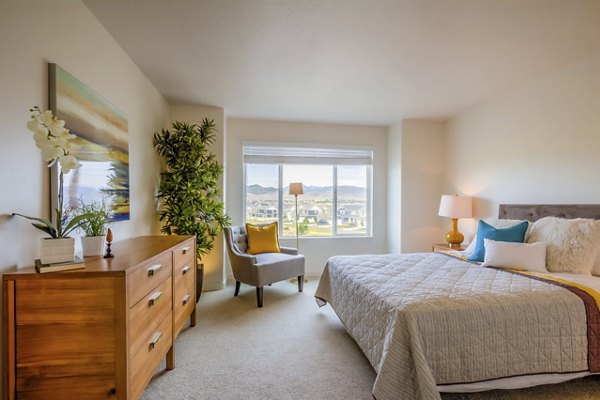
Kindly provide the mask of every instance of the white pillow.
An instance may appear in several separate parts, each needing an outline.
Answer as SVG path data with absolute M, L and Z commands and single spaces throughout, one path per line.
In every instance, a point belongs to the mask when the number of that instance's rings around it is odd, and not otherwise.
M 492 217 L 493 218 L 488 218 L 483 221 L 494 227 L 500 229 L 511 227 L 518 224 L 522 222 L 522 220 L 505 219 L 501 219 Z M 462 253 L 467 256 L 467 257 L 471 255 L 475 252 L 477 239 L 477 235 L 475 235 L 473 239 L 466 249 Z M 533 225 L 529 222 L 527 231 L 525 236 L 525 240 L 527 240 L 528 234 L 532 226 Z
M 535 272 L 548 272 L 546 268 L 546 243 L 542 242 L 528 243 L 520 243 L 496 241 L 484 238 L 485 256 L 482 266 L 485 267 L 491 266 L 496 267 L 502 267 L 520 269 Z
M 562 272 L 590 274 L 596 260 L 598 251 L 598 244 L 600 240 L 600 224 L 590 219 L 565 219 L 553 217 L 547 217 L 534 222 L 527 242 L 545 241 L 547 245 L 546 265 L 549 272 Z

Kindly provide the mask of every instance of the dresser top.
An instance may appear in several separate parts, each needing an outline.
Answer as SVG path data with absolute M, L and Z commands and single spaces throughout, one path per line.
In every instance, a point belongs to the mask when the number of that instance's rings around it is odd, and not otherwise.
M 47 278 L 56 277 L 60 277 L 64 278 L 66 274 L 79 276 L 82 274 L 88 275 L 93 274 L 98 274 L 104 276 L 123 276 L 140 264 L 149 262 L 154 258 L 158 257 L 174 247 L 181 245 L 186 241 L 194 237 L 189 235 L 183 236 L 146 236 L 136 237 L 117 242 L 113 242 L 111 246 L 111 251 L 114 257 L 105 260 L 102 256 L 84 257 L 85 268 L 77 270 L 38 274 L 34 267 L 27 267 L 3 274 L 3 280 L 9 280 L 16 277 L 23 278 L 32 277 L 30 278 L 41 277 Z

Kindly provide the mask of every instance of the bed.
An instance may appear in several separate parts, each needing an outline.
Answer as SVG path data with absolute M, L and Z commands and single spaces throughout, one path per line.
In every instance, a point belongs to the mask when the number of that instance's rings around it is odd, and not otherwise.
M 400 399 L 440 399 L 440 392 L 469 392 L 502 388 L 516 388 L 564 381 L 600 372 L 600 314 L 597 303 L 600 299 L 600 277 L 562 272 L 538 273 L 497 268 L 484 268 L 449 254 L 432 253 L 417 254 L 340 256 L 330 258 L 321 276 L 315 295 L 318 305 L 330 304 L 350 334 L 367 357 L 377 374 L 372 393 L 377 400 Z M 551 215 L 567 218 L 583 218 L 600 219 L 600 205 L 545 206 L 501 205 L 500 218 L 536 220 Z M 598 241 L 590 237 L 588 251 L 593 245 L 595 255 Z

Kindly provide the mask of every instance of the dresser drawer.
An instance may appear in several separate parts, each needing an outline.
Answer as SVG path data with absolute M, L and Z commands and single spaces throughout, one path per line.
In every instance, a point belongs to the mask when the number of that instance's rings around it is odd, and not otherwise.
M 131 307 L 144 297 L 154 288 L 165 279 L 172 275 L 172 253 L 169 252 L 155 258 L 138 268 L 127 277 L 128 306 Z
M 144 344 L 145 340 L 171 312 L 172 308 L 172 278 L 168 277 L 162 283 L 152 290 L 134 306 L 131 308 L 129 316 L 129 341 L 130 345 L 129 354 L 134 355 L 140 348 Z
M 172 316 L 170 313 L 160 324 L 157 328 L 153 330 L 144 340 L 143 344 L 139 350 L 130 360 L 131 382 L 130 399 L 138 399 L 141 394 L 165 355 L 172 345 Z
M 195 307 L 195 280 L 188 280 L 185 285 L 182 284 L 175 287 L 173 303 L 174 317 L 174 333 L 176 337 Z
M 196 259 L 195 250 L 195 243 L 193 239 L 189 239 L 181 245 L 173 249 L 173 263 L 174 267 L 188 265 L 192 268 L 195 264 L 195 257 Z M 174 282 L 177 283 L 177 280 Z
M 195 265 L 196 265 L 193 259 L 191 259 L 179 264 L 175 262 L 173 269 L 173 273 L 174 287 L 185 286 L 189 285 L 191 282 L 195 282 L 195 273 L 196 275 Z

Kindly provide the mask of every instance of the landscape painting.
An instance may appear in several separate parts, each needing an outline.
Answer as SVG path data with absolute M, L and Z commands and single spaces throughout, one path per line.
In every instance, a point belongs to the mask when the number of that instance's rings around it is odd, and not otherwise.
M 59 66 L 51 63 L 49 67 L 49 90 L 50 108 L 58 118 L 64 120 L 66 128 L 77 137 L 73 142 L 76 146 L 71 152 L 82 164 L 81 168 L 70 171 L 64 178 L 64 203 L 66 208 L 75 206 L 79 203 L 89 204 L 94 203 L 104 204 L 111 215 L 111 221 L 130 220 L 129 171 L 129 153 L 128 120 L 125 114 L 72 75 Z M 58 173 L 54 167 L 51 189 L 52 209 L 56 208 L 57 200 Z

